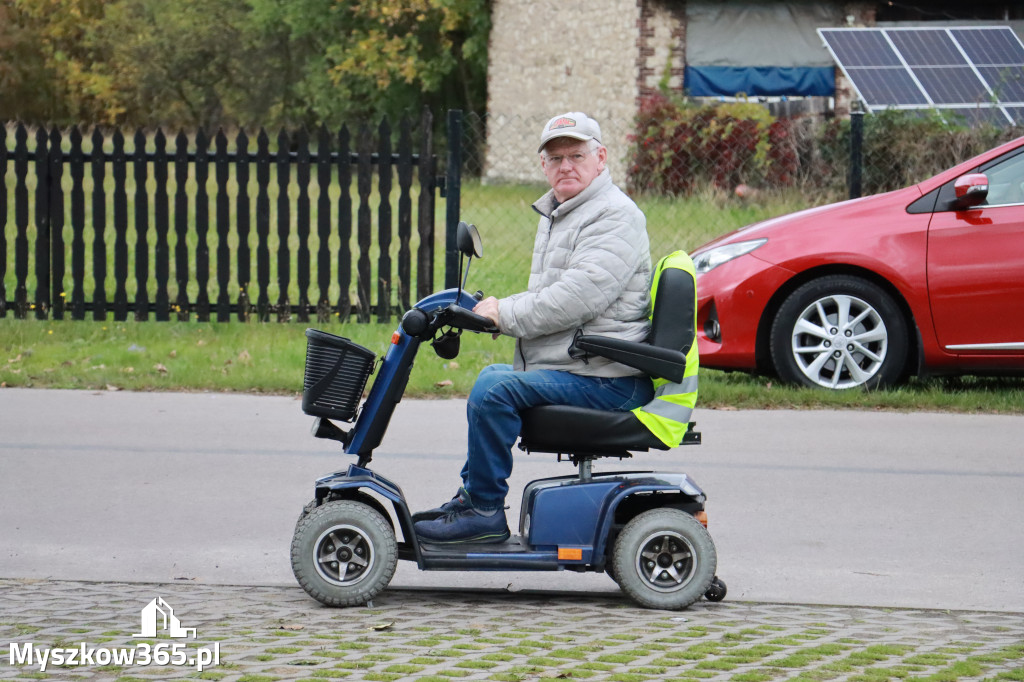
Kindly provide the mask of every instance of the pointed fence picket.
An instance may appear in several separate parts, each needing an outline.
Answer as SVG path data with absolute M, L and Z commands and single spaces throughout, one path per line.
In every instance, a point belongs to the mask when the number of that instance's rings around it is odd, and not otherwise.
M 210 139 L 203 130 L 168 138 L 164 131 L 92 133 L 0 124 L 0 317 L 72 318 L 162 320 L 326 320 L 334 318 L 387 321 L 433 290 L 436 192 L 457 182 L 438 176 L 428 111 L 416 124 L 404 118 L 394 132 L 386 119 L 374 130 L 363 124 L 353 136 L 349 129 L 279 132 L 274 139 L 263 129 L 252 140 L 243 129 L 231 138 L 220 130 Z M 420 139 L 414 148 L 414 124 Z

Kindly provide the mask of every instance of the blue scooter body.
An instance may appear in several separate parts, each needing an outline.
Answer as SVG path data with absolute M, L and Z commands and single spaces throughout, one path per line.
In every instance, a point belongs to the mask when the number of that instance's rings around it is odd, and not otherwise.
M 363 456 L 369 455 L 380 443 L 389 423 L 395 407 L 400 401 L 406 387 L 416 354 L 421 343 L 420 339 L 409 335 L 400 326 L 393 337 L 391 346 L 385 355 L 374 382 L 350 435 L 350 439 L 344 448 L 347 453 Z M 452 288 L 435 293 L 418 302 L 414 308 L 429 313 L 462 301 L 474 301 L 472 294 L 462 290 Z
M 520 535 L 500 544 L 479 544 L 435 545 L 420 542 L 413 533 L 411 514 L 400 487 L 391 481 L 357 465 L 350 465 L 347 471 L 334 473 L 316 481 L 316 499 L 363 499 L 384 512 L 375 498 L 383 498 L 391 503 L 402 532 L 403 541 L 399 543 L 399 559 L 415 560 L 421 570 L 603 570 L 608 544 L 615 528 L 625 521 L 616 514 L 624 504 L 640 504 L 644 509 L 670 506 L 693 512 L 703 510 L 704 492 L 685 474 L 649 472 L 626 472 L 595 474 L 587 480 L 575 475 L 532 480 L 524 490 L 520 519 Z

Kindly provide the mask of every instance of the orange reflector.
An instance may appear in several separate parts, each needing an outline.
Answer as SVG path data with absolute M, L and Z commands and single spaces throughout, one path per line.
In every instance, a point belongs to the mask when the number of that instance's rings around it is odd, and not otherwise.
M 395 331 L 392 336 L 391 341 L 392 345 L 398 345 L 401 339 L 401 337 L 400 332 L 396 331 Z
M 582 560 L 582 548 L 565 548 L 559 547 L 557 556 L 559 560 Z
M 696 520 L 702 524 L 706 529 L 708 525 L 708 519 L 706 511 L 699 511 L 694 515 Z

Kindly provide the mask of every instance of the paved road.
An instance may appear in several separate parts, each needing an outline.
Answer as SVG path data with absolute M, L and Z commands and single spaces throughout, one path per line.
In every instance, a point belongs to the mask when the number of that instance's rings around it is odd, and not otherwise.
M 731 601 L 1024 611 L 1024 494 L 1024 417 L 808 411 L 702 411 L 696 416 L 706 444 L 637 458 L 634 462 L 600 464 L 600 470 L 631 468 L 688 471 L 709 493 L 710 529 L 720 552 L 719 574 L 729 583 Z M 145 394 L 0 389 L 0 578 L 278 585 L 295 587 L 286 554 L 296 513 L 311 494 L 313 480 L 351 461 L 330 443 L 311 439 L 298 399 L 219 394 Z M 431 507 L 454 493 L 465 441 L 462 401 L 403 401 L 374 462 L 375 469 L 401 483 L 413 508 Z M 614 594 L 617 588 L 606 576 L 553 573 L 424 573 L 402 562 L 393 587 L 548 589 Z M 543 456 L 519 456 L 511 488 L 518 491 L 528 479 L 571 472 L 571 465 Z M 510 525 L 518 522 L 518 498 L 511 500 Z

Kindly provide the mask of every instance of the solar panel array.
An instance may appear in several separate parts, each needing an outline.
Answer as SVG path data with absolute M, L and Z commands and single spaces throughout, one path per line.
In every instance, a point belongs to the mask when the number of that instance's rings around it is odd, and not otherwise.
M 856 91 L 860 99 L 870 111 L 889 109 L 952 109 L 972 122 L 983 121 L 1002 125 L 1013 124 L 1024 125 L 1024 45 L 1010 27 L 886 28 L 852 28 L 818 29 L 819 34 Z

